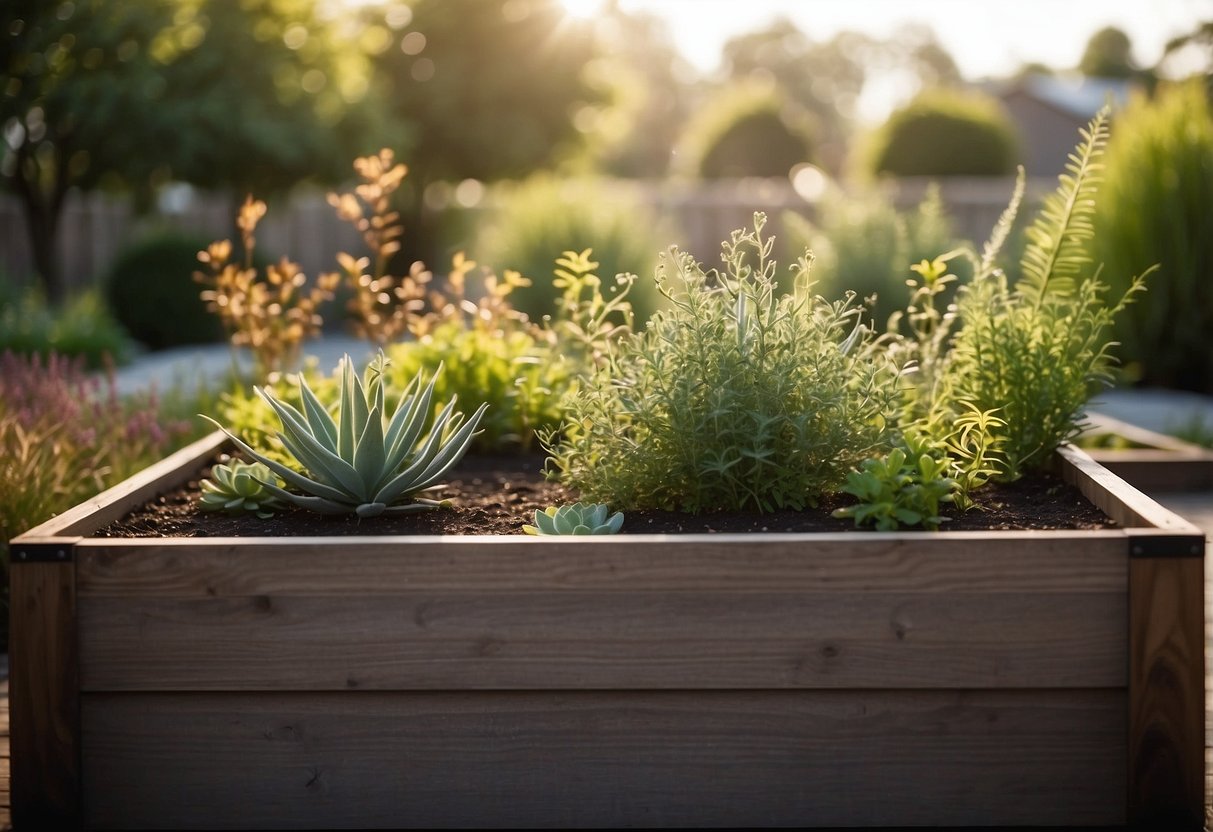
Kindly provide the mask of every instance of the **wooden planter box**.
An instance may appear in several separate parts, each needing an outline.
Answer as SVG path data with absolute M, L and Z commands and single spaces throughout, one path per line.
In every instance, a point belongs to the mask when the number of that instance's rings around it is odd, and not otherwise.
M 1096 461 L 1135 487 L 1147 492 L 1213 490 L 1213 450 L 1162 434 L 1097 413 L 1090 413 L 1087 418 L 1090 423 L 1089 434 L 1113 434 L 1141 447 L 1121 448 L 1093 448 L 1084 451 Z
M 1203 536 L 1072 448 L 1058 452 L 1059 469 L 1127 529 L 1095 532 L 907 533 L 639 536 L 569 540 L 518 538 L 95 539 L 88 535 L 140 502 L 187 479 L 222 443 L 215 435 L 14 541 L 12 576 L 12 794 L 16 828 L 50 828 L 53 821 L 99 828 L 259 828 L 492 826 L 1051 825 L 1173 820 L 1197 830 L 1203 819 Z

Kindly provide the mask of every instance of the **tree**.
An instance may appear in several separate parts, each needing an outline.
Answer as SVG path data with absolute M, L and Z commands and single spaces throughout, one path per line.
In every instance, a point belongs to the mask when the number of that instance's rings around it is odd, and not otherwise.
M 595 23 L 598 56 L 585 66 L 585 81 L 599 102 L 579 105 L 573 121 L 584 141 L 584 154 L 572 163 L 584 162 L 597 171 L 625 177 L 660 177 L 668 173 L 674 146 L 688 118 L 692 69 L 674 46 L 665 21 L 651 14 L 624 11 L 612 0 Z
M 403 256 L 434 261 L 440 249 L 421 209 L 426 186 L 439 180 L 490 180 L 523 176 L 535 170 L 553 165 L 563 149 L 580 140 L 572 119 L 577 106 L 593 97 L 585 82 L 583 67 L 595 56 L 589 28 L 566 15 L 557 0 L 419 0 L 411 5 L 411 21 L 394 33 L 392 45 L 373 59 L 391 114 L 413 129 L 414 142 L 405 157 L 410 173 L 400 193 L 406 228 Z
M 1154 71 L 1157 74 L 1167 77 L 1182 77 L 1186 75 L 1203 75 L 1210 95 L 1213 98 L 1213 20 L 1208 20 L 1200 23 L 1190 32 L 1174 37 L 1167 42 L 1163 55 Z
M 686 175 L 707 178 L 786 177 L 793 166 L 809 160 L 813 154 L 814 139 L 811 117 L 795 104 L 787 100 L 786 94 L 776 85 L 755 80 L 725 88 L 704 104 L 689 122 L 680 144 L 678 171 Z
M 430 180 L 471 177 L 484 180 L 523 175 L 552 162 L 554 149 L 576 138 L 570 110 L 590 95 L 582 76 L 583 67 L 593 56 L 593 43 L 587 28 L 568 19 L 555 0 L 521 3 L 504 0 L 421 0 L 414 5 L 411 24 L 397 32 L 397 42 L 375 60 L 388 90 L 388 102 L 393 112 L 416 128 L 416 139 L 409 153 L 410 175 Z
M 1139 72 L 1132 58 L 1132 44 L 1127 34 L 1118 28 L 1109 26 L 1095 32 L 1088 40 L 1079 64 L 1079 70 L 1086 75 L 1096 77 L 1121 78 L 1132 78 Z
M 917 89 L 954 85 L 960 81 L 960 73 L 950 55 L 939 44 L 930 28 L 923 26 L 904 27 L 894 39 L 880 40 L 861 33 L 844 31 L 825 42 L 814 42 L 787 18 L 779 18 L 767 28 L 732 38 L 724 47 L 724 58 L 729 77 L 735 81 L 756 78 L 773 78 L 790 99 L 813 115 L 818 141 L 818 155 L 826 167 L 837 170 L 845 157 L 848 139 L 856 114 L 856 105 L 865 85 L 872 77 L 891 74 L 908 76 Z
M 283 188 L 311 175 L 335 177 L 355 148 L 339 149 L 342 141 L 362 134 L 349 117 L 359 93 L 336 59 L 344 54 L 330 23 L 317 17 L 315 0 L 249 0 L 240 4 L 223 0 L 153 0 L 49 2 L 13 0 L 0 9 L 0 61 L 6 79 L 0 103 L 5 145 L 0 171 L 23 203 L 36 269 L 50 300 L 61 301 L 65 288 L 54 259 L 55 241 L 65 197 L 72 190 L 121 185 L 147 193 L 155 184 L 173 178 L 205 185 L 264 191 Z
M 866 79 L 866 72 L 857 48 L 868 38 L 852 33 L 841 33 L 826 43 L 814 43 L 788 18 L 777 18 L 768 28 L 733 37 L 724 45 L 723 56 L 729 78 L 736 83 L 756 79 L 773 79 L 786 96 L 813 116 L 820 157 L 827 167 L 837 170 L 845 154 L 846 142 L 855 114 L 855 106 Z

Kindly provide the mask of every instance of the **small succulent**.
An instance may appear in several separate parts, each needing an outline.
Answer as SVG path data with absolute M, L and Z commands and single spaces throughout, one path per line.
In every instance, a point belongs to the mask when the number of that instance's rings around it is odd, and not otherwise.
M 304 411 L 275 398 L 267 389 L 254 388 L 282 422 L 277 437 L 307 473 L 301 473 L 255 450 L 212 419 L 241 449 L 304 494 L 292 493 L 265 480 L 259 481 L 272 495 L 297 506 L 325 514 L 354 513 L 363 518 L 427 510 L 444 504 L 417 495 L 434 487 L 465 453 L 487 406 L 482 404 L 469 420 L 454 410 L 454 398 L 433 418 L 431 402 L 439 368 L 427 385 L 420 371 L 406 388 L 389 419 L 382 376 L 387 362 L 382 353 L 368 365 L 365 383 L 355 372 L 348 354 L 339 365 L 339 397 L 335 419 L 312 392 L 301 374 L 298 381 Z
M 579 502 L 574 504 L 557 507 L 551 506 L 541 511 L 535 510 L 535 525 L 523 525 L 524 532 L 531 535 L 604 535 L 617 533 L 623 524 L 624 516 L 622 512 L 616 512 L 608 518 L 608 506 L 604 504 L 590 504 Z
M 228 459 L 212 467 L 211 473 L 212 479 L 203 479 L 200 484 L 202 494 L 198 504 L 203 511 L 223 511 L 234 514 L 245 512 L 255 513 L 259 518 L 266 519 L 272 516 L 275 509 L 282 508 L 284 504 L 264 486 L 264 481 L 277 484 L 278 480 L 266 466 L 259 462 L 249 463 Z

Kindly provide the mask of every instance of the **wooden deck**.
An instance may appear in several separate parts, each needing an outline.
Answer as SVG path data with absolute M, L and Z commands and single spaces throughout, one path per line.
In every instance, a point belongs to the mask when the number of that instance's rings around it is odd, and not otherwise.
M 1205 575 L 1206 691 L 1205 748 L 1206 766 L 1205 810 L 1206 816 L 1206 829 L 1213 829 L 1213 539 L 1206 543 Z M 0 657 L 0 832 L 11 829 L 9 708 L 8 703 L 9 687 L 7 657 Z M 1178 495 L 1158 495 L 1161 502 L 1199 526 L 1213 537 L 1213 491 Z

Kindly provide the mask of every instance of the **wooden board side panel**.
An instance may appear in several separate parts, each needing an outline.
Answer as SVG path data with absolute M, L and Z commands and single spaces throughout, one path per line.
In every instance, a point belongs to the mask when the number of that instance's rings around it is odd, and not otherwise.
M 612 593 L 567 591 L 494 593 L 415 593 L 392 597 L 261 596 L 205 599 L 85 598 L 80 599 L 82 684 L 85 690 L 263 690 L 628 689 L 1123 687 L 1126 683 L 1127 620 L 1124 593 L 893 593 L 847 591 L 802 593 L 656 592 Z
M 1187 521 L 1167 509 L 1093 460 L 1088 454 L 1072 446 L 1064 446 L 1058 450 L 1056 458 L 1063 480 L 1079 489 L 1088 500 L 1124 528 L 1152 528 L 1187 535 L 1200 535 L 1200 531 Z
M 91 534 L 159 495 L 183 483 L 227 443 L 226 436 L 217 431 L 192 443 L 122 482 L 32 529 L 12 542 L 16 544 L 24 540 L 36 541 L 42 538 Z
M 13 821 L 18 829 L 73 828 L 80 813 L 79 714 L 76 626 L 72 563 L 30 563 L 14 564 L 10 571 L 10 629 L 11 791 Z
M 1131 819 L 1147 828 L 1201 829 L 1204 817 L 1205 660 L 1204 631 L 1204 564 L 1200 558 L 1133 559 L 1130 566 L 1129 727 L 1129 794 Z
M 993 693 L 988 692 L 815 692 L 811 693 L 654 692 L 227 695 L 89 694 L 84 699 L 86 822 L 100 828 L 314 828 L 666 826 L 949 825 L 1117 824 L 1124 821 L 1124 693 L 1107 691 Z
M 386 595 L 423 591 L 475 592 L 524 590 L 667 591 L 870 591 L 940 593 L 971 591 L 1050 593 L 1125 591 L 1125 532 L 928 533 L 881 534 L 624 537 L 569 540 L 518 537 L 261 540 L 84 540 L 78 547 L 80 596 L 204 598 L 267 595 Z

